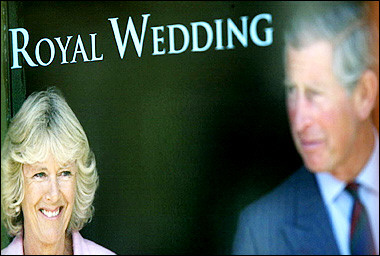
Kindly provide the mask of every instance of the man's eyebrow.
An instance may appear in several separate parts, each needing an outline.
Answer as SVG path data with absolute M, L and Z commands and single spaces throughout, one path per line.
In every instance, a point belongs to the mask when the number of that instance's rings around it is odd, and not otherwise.
M 307 88 L 310 89 L 312 89 L 319 90 L 321 86 L 322 84 L 323 86 L 323 83 L 317 82 L 310 82 L 306 84 L 303 85 Z M 297 84 L 289 79 L 285 78 L 283 82 L 284 85 L 288 87 L 290 86 L 294 86 Z

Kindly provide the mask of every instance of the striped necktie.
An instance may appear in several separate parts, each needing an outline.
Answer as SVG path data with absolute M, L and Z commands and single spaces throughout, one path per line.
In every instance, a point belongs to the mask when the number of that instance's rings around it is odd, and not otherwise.
M 351 195 L 354 199 L 354 206 L 352 212 L 351 220 L 350 243 L 351 255 L 375 255 L 375 249 L 374 242 L 369 221 L 367 213 L 365 208 L 361 202 L 359 198 L 358 192 L 359 184 L 355 183 L 351 183 L 346 186 L 346 189 Z

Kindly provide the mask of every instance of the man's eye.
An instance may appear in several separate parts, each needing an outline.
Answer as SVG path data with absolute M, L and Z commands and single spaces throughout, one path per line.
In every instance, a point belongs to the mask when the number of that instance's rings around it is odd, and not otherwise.
M 291 94 L 295 91 L 295 87 L 293 86 L 287 86 L 285 87 L 286 93 L 287 94 Z
M 320 95 L 321 94 L 317 91 L 313 90 L 308 90 L 306 93 L 306 97 L 309 99 L 311 99 L 315 97 Z

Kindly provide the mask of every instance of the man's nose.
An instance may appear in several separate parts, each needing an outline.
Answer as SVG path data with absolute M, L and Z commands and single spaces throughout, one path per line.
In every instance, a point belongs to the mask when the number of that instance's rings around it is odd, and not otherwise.
M 294 113 L 293 125 L 296 131 L 297 132 L 301 132 L 311 125 L 312 121 L 312 108 L 311 108 L 309 100 L 303 94 L 299 94 L 297 97 L 295 106 Z

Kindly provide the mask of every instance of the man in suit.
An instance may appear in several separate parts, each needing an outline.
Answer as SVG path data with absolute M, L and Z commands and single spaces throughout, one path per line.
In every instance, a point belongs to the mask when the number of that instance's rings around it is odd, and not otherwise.
M 324 3 L 319 5 L 308 2 L 304 9 L 298 10 L 299 16 L 292 18 L 292 23 L 285 35 L 285 83 L 287 98 L 287 107 L 292 136 L 296 147 L 304 162 L 304 166 L 271 192 L 245 208 L 240 215 L 232 253 L 239 254 L 379 254 L 379 145 L 378 132 L 371 122 L 371 112 L 374 107 L 378 88 L 378 81 L 373 69 L 373 58 L 370 48 L 370 33 L 366 20 L 364 7 L 356 3 Z

